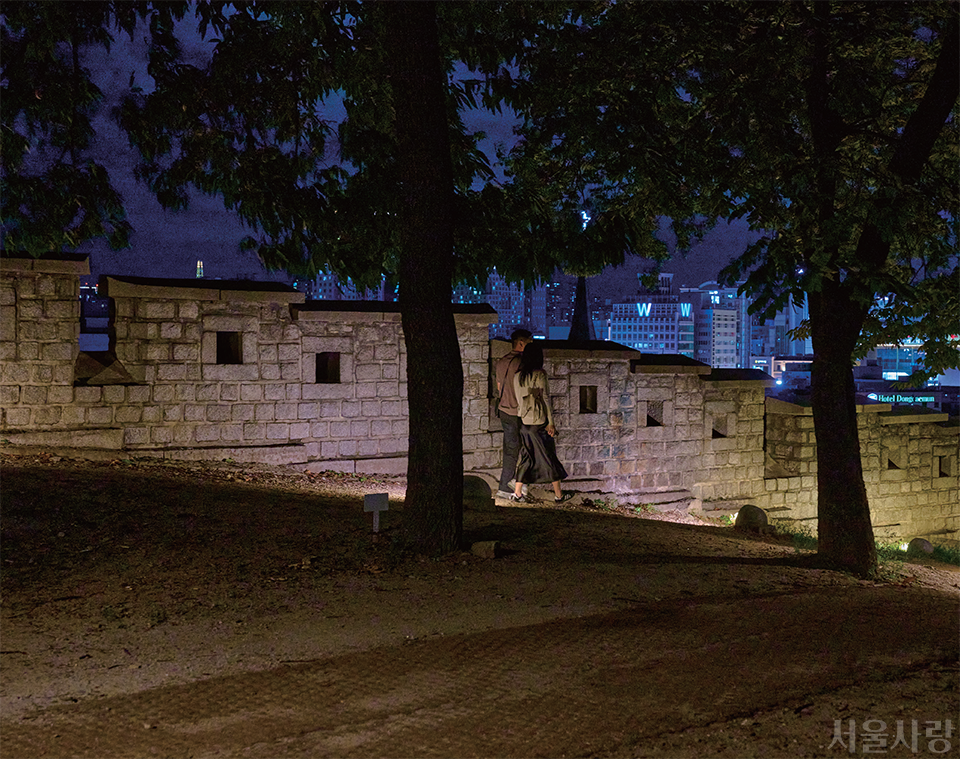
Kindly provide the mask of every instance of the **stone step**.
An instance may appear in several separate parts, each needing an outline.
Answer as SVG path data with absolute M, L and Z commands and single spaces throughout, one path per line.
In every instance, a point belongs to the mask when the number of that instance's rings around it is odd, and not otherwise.
M 631 493 L 617 494 L 617 500 L 622 503 L 635 506 L 644 505 L 661 512 L 676 511 L 687 513 L 700 510 L 701 506 L 700 500 L 687 490 L 671 490 L 667 491 L 642 491 Z

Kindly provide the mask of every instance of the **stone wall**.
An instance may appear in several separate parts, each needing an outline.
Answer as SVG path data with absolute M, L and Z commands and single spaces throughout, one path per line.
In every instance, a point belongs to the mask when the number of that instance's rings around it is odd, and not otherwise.
M 106 277 L 100 292 L 112 299 L 111 352 L 79 353 L 79 276 L 89 271 L 82 257 L 52 260 L 0 259 L 0 434 L 8 443 L 134 453 L 180 459 L 221 459 L 295 465 L 304 469 L 378 473 L 405 473 L 408 426 L 405 347 L 396 303 L 303 301 L 303 295 L 280 284 Z M 570 487 L 635 503 L 662 503 L 730 510 L 750 501 L 780 517 L 802 522 L 816 518 L 816 447 L 811 410 L 763 396 L 772 379 L 752 370 L 716 370 L 685 357 L 648 355 L 608 342 L 543 341 L 558 430 L 558 454 L 570 473 Z M 942 414 L 896 413 L 880 403 L 858 410 L 864 474 L 878 536 L 955 540 L 960 526 L 957 460 L 958 428 Z M 508 342 L 486 338 L 496 315 L 487 305 L 457 306 L 456 320 L 464 371 L 463 434 L 465 471 L 498 476 L 503 435 L 495 410 L 494 362 L 509 350 Z
M 558 455 L 574 480 L 592 480 L 602 492 L 636 496 L 640 502 L 649 496 L 674 492 L 679 500 L 684 493 L 697 504 L 742 501 L 763 493 L 763 429 L 764 389 L 773 381 L 763 373 L 749 370 L 717 370 L 681 355 L 660 356 L 645 354 L 611 343 L 598 340 L 573 347 L 565 341 L 542 341 L 556 423 Z M 510 350 L 508 342 L 492 341 L 491 356 L 494 360 Z
M 960 427 L 945 414 L 918 409 L 892 410 L 889 404 L 858 405 L 858 424 L 863 472 L 875 533 L 879 539 L 897 539 L 922 536 L 936 543 L 955 542 L 960 534 L 960 478 L 957 467 Z M 811 524 L 814 532 L 817 515 L 817 476 L 816 439 L 811 408 L 793 404 L 774 398 L 766 400 L 767 439 L 766 494 L 755 502 L 775 517 Z
M 305 469 L 397 473 L 406 472 L 407 422 L 405 349 L 396 304 L 305 302 L 302 294 L 280 284 L 207 280 L 152 280 L 106 277 L 99 290 L 112 301 L 112 351 L 105 355 L 79 353 L 79 275 L 87 272 L 83 262 L 3 258 L 0 281 L 0 349 L 4 358 L 0 367 L 0 431 L 12 443 L 123 451 L 181 459 L 226 459 L 298 465 Z M 465 306 L 455 315 L 464 364 L 464 457 L 468 468 L 494 467 L 499 460 L 501 440 L 484 427 L 488 404 L 488 327 L 497 317 L 489 306 Z
M 87 261 L 83 256 L 56 260 L 0 259 L 0 398 L 0 424 L 2 429 L 35 429 L 54 426 L 84 427 L 89 421 L 80 409 L 73 408 L 73 387 L 80 324 L 79 277 L 90 272 Z

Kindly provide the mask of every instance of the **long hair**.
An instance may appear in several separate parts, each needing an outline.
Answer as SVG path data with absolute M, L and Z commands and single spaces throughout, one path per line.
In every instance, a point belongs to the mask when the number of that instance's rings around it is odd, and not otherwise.
M 520 356 L 520 363 L 517 371 L 517 375 L 521 386 L 526 382 L 527 378 L 535 372 L 542 369 L 544 364 L 544 355 L 542 347 L 534 342 L 527 344 Z

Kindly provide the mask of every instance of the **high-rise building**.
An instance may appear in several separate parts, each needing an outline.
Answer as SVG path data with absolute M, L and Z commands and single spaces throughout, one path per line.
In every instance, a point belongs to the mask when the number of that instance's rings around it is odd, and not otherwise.
M 678 354 L 694 357 L 694 315 L 691 299 L 673 293 L 672 274 L 662 273 L 655 289 L 646 288 L 639 281 L 636 302 L 612 304 L 609 319 L 609 339 L 613 341 L 644 352 L 660 354 Z
M 304 292 L 307 299 L 320 300 L 351 301 L 367 300 L 394 301 L 397 299 L 396 287 L 391 288 L 389 281 L 384 276 L 377 287 L 365 290 L 359 290 L 350 278 L 342 279 L 329 270 L 324 270 L 313 279 L 297 279 L 294 283 L 295 289 Z
M 695 288 L 681 288 L 681 295 L 690 299 L 693 307 L 696 329 L 694 358 L 717 368 L 746 368 L 750 366 L 750 322 L 748 316 L 749 302 L 746 297 L 739 295 L 736 287 L 723 287 L 714 281 L 708 281 Z
M 809 317 L 806 300 L 799 304 L 795 303 L 791 295 L 786 306 L 771 319 L 765 320 L 755 314 L 750 320 L 750 353 L 752 357 L 767 357 L 779 355 L 812 355 L 812 343 L 810 338 L 797 338 L 794 331 Z
M 465 304 L 472 303 L 484 303 L 484 291 L 470 285 L 462 284 L 457 286 L 453 290 L 453 295 L 452 299 L 453 303 Z
M 491 325 L 490 330 L 491 337 L 499 336 L 506 337 L 519 326 L 526 326 L 525 292 L 521 286 L 509 282 L 494 269 L 487 279 L 484 301 L 496 310 L 499 318 L 497 323 Z
M 693 358 L 694 348 L 694 321 L 691 303 L 682 301 L 675 295 L 650 295 L 634 303 L 620 303 L 612 304 L 609 336 L 610 340 L 643 352 L 661 354 L 681 354 Z
M 739 367 L 737 345 L 738 321 L 736 309 L 715 306 L 702 307 L 697 317 L 695 347 L 695 359 L 716 368 L 735 368 Z

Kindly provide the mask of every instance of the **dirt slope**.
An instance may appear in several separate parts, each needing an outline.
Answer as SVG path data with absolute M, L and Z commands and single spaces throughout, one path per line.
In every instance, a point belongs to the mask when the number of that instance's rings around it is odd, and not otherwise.
M 884 719 L 893 744 L 895 726 L 917 724 L 919 749 L 886 747 L 887 756 L 918 756 L 936 736 L 934 722 L 956 717 L 958 698 L 957 645 L 960 569 L 930 562 L 887 565 L 882 582 L 867 582 L 819 568 L 787 542 L 679 517 L 654 519 L 582 503 L 466 513 L 467 542 L 499 540 L 498 558 L 480 558 L 467 551 L 438 560 L 400 554 L 391 543 L 402 508 L 403 479 L 309 475 L 281 468 L 137 461 L 89 462 L 44 455 L 2 457 L 2 681 L 2 756 L 139 756 L 148 753 L 237 756 L 839 756 L 834 720 Z M 389 492 L 392 505 L 375 540 L 361 498 L 369 492 Z M 302 690 L 318 671 L 352 684 L 335 699 Z M 215 704 L 222 723 L 258 727 L 200 734 L 197 715 Z M 954 735 L 946 756 L 960 755 L 960 738 Z

